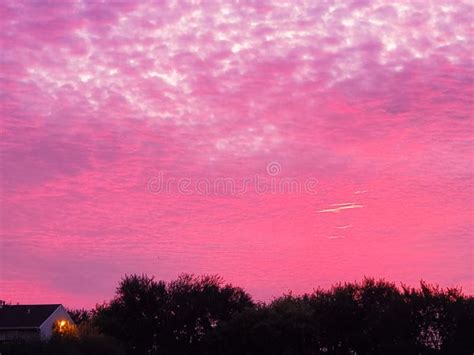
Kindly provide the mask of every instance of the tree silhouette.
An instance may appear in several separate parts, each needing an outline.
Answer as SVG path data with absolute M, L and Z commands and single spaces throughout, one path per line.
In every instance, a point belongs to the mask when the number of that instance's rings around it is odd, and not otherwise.
M 127 346 L 131 354 L 142 354 L 160 351 L 177 354 L 182 353 L 196 352 L 200 347 L 203 336 L 222 321 L 229 320 L 233 314 L 241 311 L 245 308 L 253 306 L 250 296 L 240 289 L 224 284 L 218 276 L 208 276 L 198 277 L 184 274 L 168 284 L 162 281 L 158 282 L 145 275 L 131 275 L 122 279 L 116 293 L 116 297 L 108 304 L 99 306 L 95 312 L 94 323 L 105 333 L 123 341 Z
M 91 311 L 79 310 L 69 312 L 78 325 L 75 336 L 56 336 L 48 343 L 26 344 L 0 344 L 1 355 L 26 354 L 137 354 L 256 355 L 324 355 L 435 354 L 473 354 L 474 348 L 471 332 L 474 327 L 474 300 L 457 289 L 444 289 L 421 282 L 418 288 L 396 285 L 386 281 L 367 278 L 359 282 L 337 284 L 328 289 L 318 289 L 309 294 L 300 295 L 286 294 L 268 303 L 255 303 L 243 289 L 225 283 L 217 276 L 196 276 L 184 274 L 172 282 L 157 281 L 145 275 L 126 275 L 120 282 L 113 299 Z
M 474 349 L 469 331 L 474 329 L 472 297 L 465 297 L 456 289 L 441 290 L 436 287 L 421 283 L 420 289 L 398 288 L 392 283 L 381 280 L 366 279 L 359 283 L 338 284 L 327 290 L 318 289 L 311 294 L 300 296 L 286 295 L 275 300 L 268 305 L 262 304 L 238 314 L 229 321 L 216 328 L 208 337 L 208 354 L 216 354 L 334 354 L 471 354 Z
M 104 333 L 121 340 L 127 347 L 131 354 L 145 354 L 158 348 L 159 334 L 163 332 L 164 327 L 164 323 L 168 315 L 166 311 L 168 300 L 168 296 L 165 283 L 161 281 L 157 282 L 151 277 L 144 275 L 132 275 L 123 277 L 116 291 L 116 296 L 110 303 L 101 305 L 95 310 L 94 323 Z

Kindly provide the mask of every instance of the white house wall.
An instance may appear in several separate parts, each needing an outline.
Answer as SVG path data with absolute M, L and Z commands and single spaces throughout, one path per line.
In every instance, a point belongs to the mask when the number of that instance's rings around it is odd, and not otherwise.
M 40 327 L 41 338 L 44 339 L 48 339 L 52 336 L 54 323 L 57 321 L 65 320 L 73 324 L 75 322 L 73 322 L 65 308 L 61 305 L 43 322 L 43 323 Z

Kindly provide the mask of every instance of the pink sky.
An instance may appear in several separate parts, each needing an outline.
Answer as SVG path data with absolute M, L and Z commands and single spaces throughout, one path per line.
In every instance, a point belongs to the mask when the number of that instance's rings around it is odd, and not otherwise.
M 107 4 L 94 2 L 54 3 L 6 1 L 0 3 L 1 188 L 0 299 L 23 303 L 62 303 L 68 306 L 90 306 L 111 298 L 120 277 L 127 273 L 147 273 L 168 281 L 183 272 L 220 274 L 228 281 L 243 287 L 257 299 L 267 300 L 289 290 L 299 293 L 340 281 L 352 281 L 367 275 L 415 285 L 421 278 L 445 286 L 462 286 L 466 293 L 474 293 L 472 247 L 473 225 L 473 62 L 473 8 L 468 1 L 360 1 L 289 2 L 243 1 L 239 3 L 210 1 Z M 242 194 L 213 189 L 203 193 L 198 184 L 225 179 L 240 187 L 256 177 L 276 186 L 288 178 L 302 186 L 308 181 L 317 181 L 315 190 L 261 192 L 252 182 Z M 176 186 L 159 191 L 152 185 L 161 177 L 166 181 L 188 181 L 186 193 Z M 267 172 L 270 163 L 280 170 Z

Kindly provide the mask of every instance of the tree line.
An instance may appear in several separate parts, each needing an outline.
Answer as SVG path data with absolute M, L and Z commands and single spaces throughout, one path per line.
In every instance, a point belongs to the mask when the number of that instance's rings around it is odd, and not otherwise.
M 70 334 L 56 334 L 48 343 L 26 344 L 2 344 L 0 348 L 1 355 L 20 354 L 85 354 L 138 355 L 151 354 L 254 355 L 379 354 L 473 354 L 474 304 L 473 297 L 464 295 L 458 288 L 444 289 L 422 282 L 419 287 L 398 286 L 390 282 L 368 278 L 358 282 L 337 284 L 328 289 L 318 289 L 311 293 L 301 295 L 285 294 L 268 303 L 255 302 L 243 289 L 224 283 L 219 276 L 196 276 L 185 274 L 170 282 L 158 281 L 146 275 L 129 275 L 121 279 L 113 299 L 90 310 L 69 310 L 77 326 Z

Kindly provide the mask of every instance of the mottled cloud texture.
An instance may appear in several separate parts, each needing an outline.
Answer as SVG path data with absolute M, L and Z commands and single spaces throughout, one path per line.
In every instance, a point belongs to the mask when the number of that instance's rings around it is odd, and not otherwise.
M 0 298 L 15 302 L 60 302 L 74 306 L 89 306 L 111 297 L 120 275 L 142 271 L 167 280 L 182 272 L 219 273 L 227 280 L 243 286 L 258 299 L 267 299 L 289 289 L 299 292 L 368 275 L 414 284 L 422 278 L 445 286 L 458 285 L 473 293 L 472 250 L 473 221 L 472 182 L 473 7 L 466 1 L 360 1 L 330 1 L 284 2 L 247 1 L 218 3 L 214 1 L 130 3 L 2 1 L 0 5 L 1 75 L 1 207 Z M 260 193 L 254 189 L 238 195 L 221 192 L 182 194 L 178 189 L 149 193 L 149 180 L 157 177 L 209 181 L 226 177 L 240 184 L 245 178 L 268 177 L 267 164 L 277 162 L 282 169 L 275 178 L 318 179 L 317 192 Z

